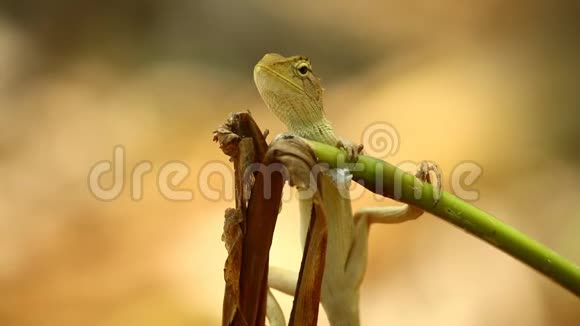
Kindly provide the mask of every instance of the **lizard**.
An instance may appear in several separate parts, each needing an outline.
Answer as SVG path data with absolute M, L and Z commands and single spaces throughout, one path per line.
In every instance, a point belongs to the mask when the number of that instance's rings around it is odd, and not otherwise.
M 321 303 L 331 325 L 344 325 L 355 326 L 360 324 L 359 309 L 359 288 L 366 270 L 369 225 L 373 223 L 398 223 L 418 218 L 424 212 L 420 209 L 409 205 L 362 208 L 353 215 L 350 199 L 348 195 L 350 180 L 348 172 L 332 170 L 321 175 L 321 184 L 324 191 L 323 205 L 328 217 L 327 222 L 328 238 L 325 265 L 321 288 Z M 322 97 L 323 89 L 318 76 L 314 73 L 310 59 L 299 55 L 287 57 L 274 53 L 268 53 L 255 66 L 253 71 L 255 84 L 262 99 L 275 116 L 287 127 L 289 133 L 299 137 L 336 146 L 345 150 L 347 159 L 354 162 L 362 151 L 362 146 L 357 146 L 337 136 L 324 111 Z M 298 277 L 297 273 L 275 267 L 269 267 L 268 286 L 287 294 L 294 295 Z M 305 196 L 299 200 L 302 247 L 310 222 L 312 206 L 312 197 Z M 431 182 L 427 173 L 432 169 L 421 162 L 417 176 L 425 181 Z M 278 323 L 284 324 L 277 316 Z M 437 179 L 441 177 L 436 170 Z

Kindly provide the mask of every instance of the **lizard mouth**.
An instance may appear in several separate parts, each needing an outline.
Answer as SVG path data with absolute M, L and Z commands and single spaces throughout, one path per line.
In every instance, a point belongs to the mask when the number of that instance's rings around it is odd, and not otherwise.
M 291 80 L 282 74 L 276 71 L 265 65 L 257 64 L 254 69 L 254 79 L 257 84 L 261 85 L 261 87 L 268 86 L 272 86 L 266 81 L 264 77 L 269 79 L 273 78 L 275 80 L 283 82 L 298 91 L 304 93 L 303 89 Z M 267 77 L 263 75 L 270 75 Z

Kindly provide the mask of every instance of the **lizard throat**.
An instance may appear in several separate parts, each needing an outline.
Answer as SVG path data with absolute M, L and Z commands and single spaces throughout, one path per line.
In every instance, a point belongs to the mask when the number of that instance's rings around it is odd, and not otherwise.
M 277 93 L 265 91 L 262 96 L 268 106 L 278 118 L 285 124 L 289 131 L 301 137 L 312 140 L 329 144 L 335 146 L 338 140 L 329 121 L 325 118 L 323 110 L 319 105 L 306 96 L 302 97 L 298 96 L 292 97 L 279 96 Z
M 296 133 L 299 136 L 307 139 L 325 143 L 329 145 L 336 146 L 338 142 L 338 138 L 335 136 L 334 131 L 328 120 L 324 119 L 324 120 L 317 123 L 313 124 L 306 128 L 299 128 L 293 129 L 289 128 L 289 131 Z

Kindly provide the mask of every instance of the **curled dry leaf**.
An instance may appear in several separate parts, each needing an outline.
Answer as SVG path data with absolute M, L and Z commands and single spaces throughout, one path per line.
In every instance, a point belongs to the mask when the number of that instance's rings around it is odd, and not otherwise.
M 228 305 L 224 304 L 224 306 L 228 306 L 232 308 L 227 311 L 224 311 L 224 319 L 230 323 L 233 319 L 235 315 L 237 306 L 237 302 L 239 298 L 239 286 L 240 270 L 242 258 L 243 238 L 242 224 L 244 220 L 242 213 L 239 209 L 228 208 L 225 213 L 224 227 L 222 236 L 222 240 L 225 244 L 226 249 L 228 253 L 224 269 L 224 275 L 226 286 L 226 291 L 229 295 L 224 300 L 233 300 Z
M 226 210 L 222 239 L 228 251 L 224 272 L 226 285 L 223 310 L 223 325 L 264 325 L 266 311 L 267 285 L 269 254 L 275 225 L 281 201 L 282 188 L 285 181 L 301 189 L 305 189 L 313 183 L 312 171 L 316 164 L 316 158 L 310 147 L 300 138 L 290 136 L 280 137 L 268 148 L 263 134 L 248 113 L 235 113 L 230 115 L 226 123 L 215 131 L 213 139 L 219 143 L 220 147 L 233 163 L 235 171 L 236 207 Z M 312 325 L 316 323 L 318 311 L 326 245 L 326 221 L 320 200 L 316 200 L 301 267 L 293 311 L 291 317 L 291 325 Z M 259 168 L 248 175 L 246 171 L 253 163 L 260 163 Z M 246 189 L 251 189 L 249 196 Z
M 289 325 L 293 326 L 304 325 L 316 325 L 318 317 L 322 280 L 324 272 L 327 240 L 326 214 L 319 193 L 315 191 L 314 196 L 312 213 L 306 239 L 292 311 L 290 318 Z M 313 170 L 317 165 L 315 154 L 308 145 L 300 137 L 285 136 L 277 137 L 270 147 L 266 155 L 266 161 L 282 163 L 286 169 L 290 184 L 302 190 L 313 186 L 318 189 L 317 181 L 314 177 Z
M 219 143 L 220 147 L 224 153 L 232 158 L 239 154 L 238 144 L 242 138 L 234 133 L 229 129 L 223 126 L 214 131 L 213 141 Z
M 299 189 L 304 189 L 309 187 L 312 180 L 311 173 L 317 162 L 315 155 L 311 148 L 303 141 L 298 137 L 284 136 L 286 137 L 279 137 L 271 144 L 268 152 L 267 152 L 265 161 L 272 162 L 277 162 L 284 165 L 291 186 L 295 186 Z

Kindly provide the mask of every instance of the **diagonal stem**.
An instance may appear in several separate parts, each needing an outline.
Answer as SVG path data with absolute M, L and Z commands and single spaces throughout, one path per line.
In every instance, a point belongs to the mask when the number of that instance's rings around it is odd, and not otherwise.
M 405 172 L 393 165 L 378 159 L 366 156 L 360 156 L 356 165 L 345 163 L 338 158 L 345 155 L 335 147 L 312 141 L 306 140 L 316 154 L 319 162 L 329 164 L 331 168 L 341 167 L 350 169 L 355 180 L 366 188 L 374 192 L 420 208 L 458 227 L 488 243 L 522 262 L 556 282 L 576 295 L 580 297 L 580 268 L 575 264 L 549 248 L 534 240 L 512 227 L 483 211 L 447 192 L 442 192 L 437 202 L 435 198 L 433 185 L 426 183 L 422 183 L 411 174 Z

